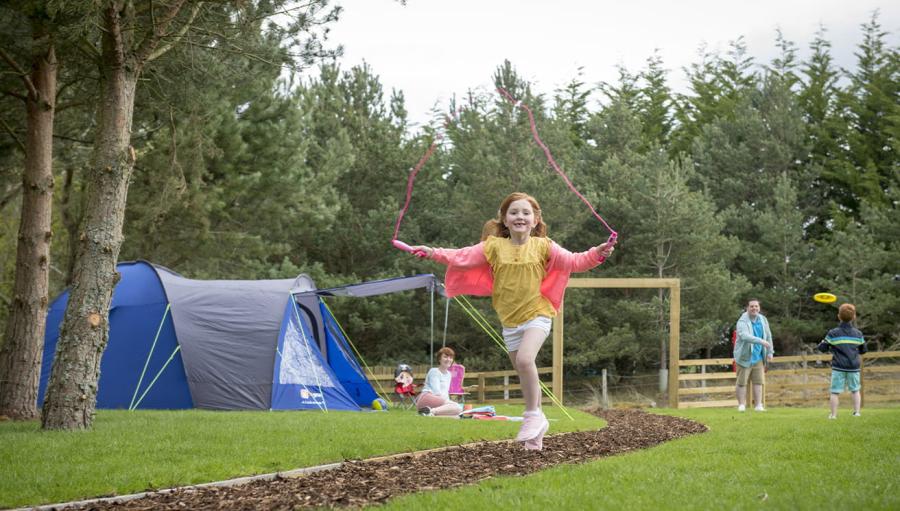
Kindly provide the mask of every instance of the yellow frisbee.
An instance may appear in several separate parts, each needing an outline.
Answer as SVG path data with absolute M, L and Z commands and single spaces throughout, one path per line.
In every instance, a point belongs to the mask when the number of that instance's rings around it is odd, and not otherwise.
M 820 293 L 816 293 L 813 297 L 814 300 L 821 303 L 834 303 L 837 299 L 836 295 L 829 293 L 822 292 Z

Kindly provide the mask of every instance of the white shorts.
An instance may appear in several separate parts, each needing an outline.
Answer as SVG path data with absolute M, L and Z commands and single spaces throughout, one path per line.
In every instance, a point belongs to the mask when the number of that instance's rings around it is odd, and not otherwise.
M 528 328 L 537 328 L 543 331 L 545 336 L 550 334 L 552 324 L 552 320 L 544 316 L 540 316 L 514 327 L 504 327 L 502 333 L 508 351 L 513 352 L 518 350 L 525 332 Z

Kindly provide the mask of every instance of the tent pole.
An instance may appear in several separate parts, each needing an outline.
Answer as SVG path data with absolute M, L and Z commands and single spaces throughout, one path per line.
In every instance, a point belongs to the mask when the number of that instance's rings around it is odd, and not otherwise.
M 132 411 L 136 408 L 135 401 L 152 356 L 159 337 L 167 316 L 171 307 L 171 303 L 168 302 L 152 344 L 136 387 L 130 404 L 128 410 Z M 140 398 L 143 399 L 143 394 Z
M 445 297 L 445 311 L 444 326 L 442 343 L 442 347 L 446 347 L 446 341 L 448 326 L 448 320 L 450 301 L 449 297 Z
M 431 284 L 431 363 L 434 364 L 434 281 Z

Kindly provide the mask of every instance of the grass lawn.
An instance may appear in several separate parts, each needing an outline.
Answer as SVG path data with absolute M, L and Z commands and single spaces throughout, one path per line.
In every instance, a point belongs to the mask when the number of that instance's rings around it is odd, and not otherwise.
M 349 459 L 358 459 L 485 440 L 510 439 L 518 429 L 518 423 L 495 421 L 456 420 L 420 417 L 413 412 L 393 409 L 387 412 L 370 413 L 348 412 L 217 412 L 196 410 L 182 411 L 99 411 L 93 429 L 85 432 L 43 432 L 37 422 L 22 423 L 0 422 L 0 508 L 53 503 L 100 496 L 118 495 L 312 466 Z M 558 432 L 600 428 L 604 421 L 570 409 L 576 420 L 571 422 L 557 409 L 547 409 L 548 417 L 557 419 L 552 427 Z M 521 407 L 497 406 L 498 414 L 521 415 Z
M 496 478 L 471 487 L 406 496 L 392 501 L 384 509 L 448 509 L 485 510 L 510 509 L 597 510 L 672 509 L 683 510 L 782 509 L 786 510 L 877 509 L 900 509 L 900 408 L 864 408 L 862 416 L 854 419 L 844 407 L 836 421 L 827 420 L 825 407 L 813 409 L 775 408 L 763 413 L 747 412 L 740 414 L 732 409 L 677 410 L 659 411 L 697 420 L 709 426 L 709 432 L 664 444 L 655 448 L 580 465 L 566 465 L 521 478 Z
M 862 417 L 852 419 L 845 408 L 837 421 L 826 420 L 826 409 L 773 408 L 764 413 L 738 413 L 732 409 L 658 410 L 700 421 L 711 428 L 708 433 L 670 442 L 655 448 L 580 465 L 565 465 L 525 477 L 492 479 L 470 487 L 406 496 L 388 503 L 390 509 L 418 509 L 427 506 L 437 509 L 731 509 L 900 509 L 900 408 L 864 408 Z M 0 507 L 32 505 L 190 484 L 455 444 L 513 437 L 517 423 L 445 420 L 419 417 L 410 412 L 393 410 L 387 413 L 251 412 L 192 411 L 146 412 L 100 411 L 93 431 L 76 433 L 42 432 L 36 423 L 0 423 Z M 573 411 L 576 421 L 565 419 L 558 410 L 550 409 L 554 432 L 602 427 L 603 422 L 591 416 Z M 498 406 L 498 413 L 519 414 L 522 408 Z

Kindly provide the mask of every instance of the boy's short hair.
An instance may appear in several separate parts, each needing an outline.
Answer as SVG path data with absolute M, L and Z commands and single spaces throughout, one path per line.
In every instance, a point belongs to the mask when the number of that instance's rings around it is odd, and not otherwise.
M 838 318 L 844 322 L 849 322 L 856 318 L 856 311 L 854 305 L 849 303 L 845 303 L 839 306 Z
M 441 350 L 440 348 L 436 354 L 438 362 L 442 356 L 446 355 L 451 358 L 455 358 L 455 353 L 451 348 L 447 347 L 442 347 Z

